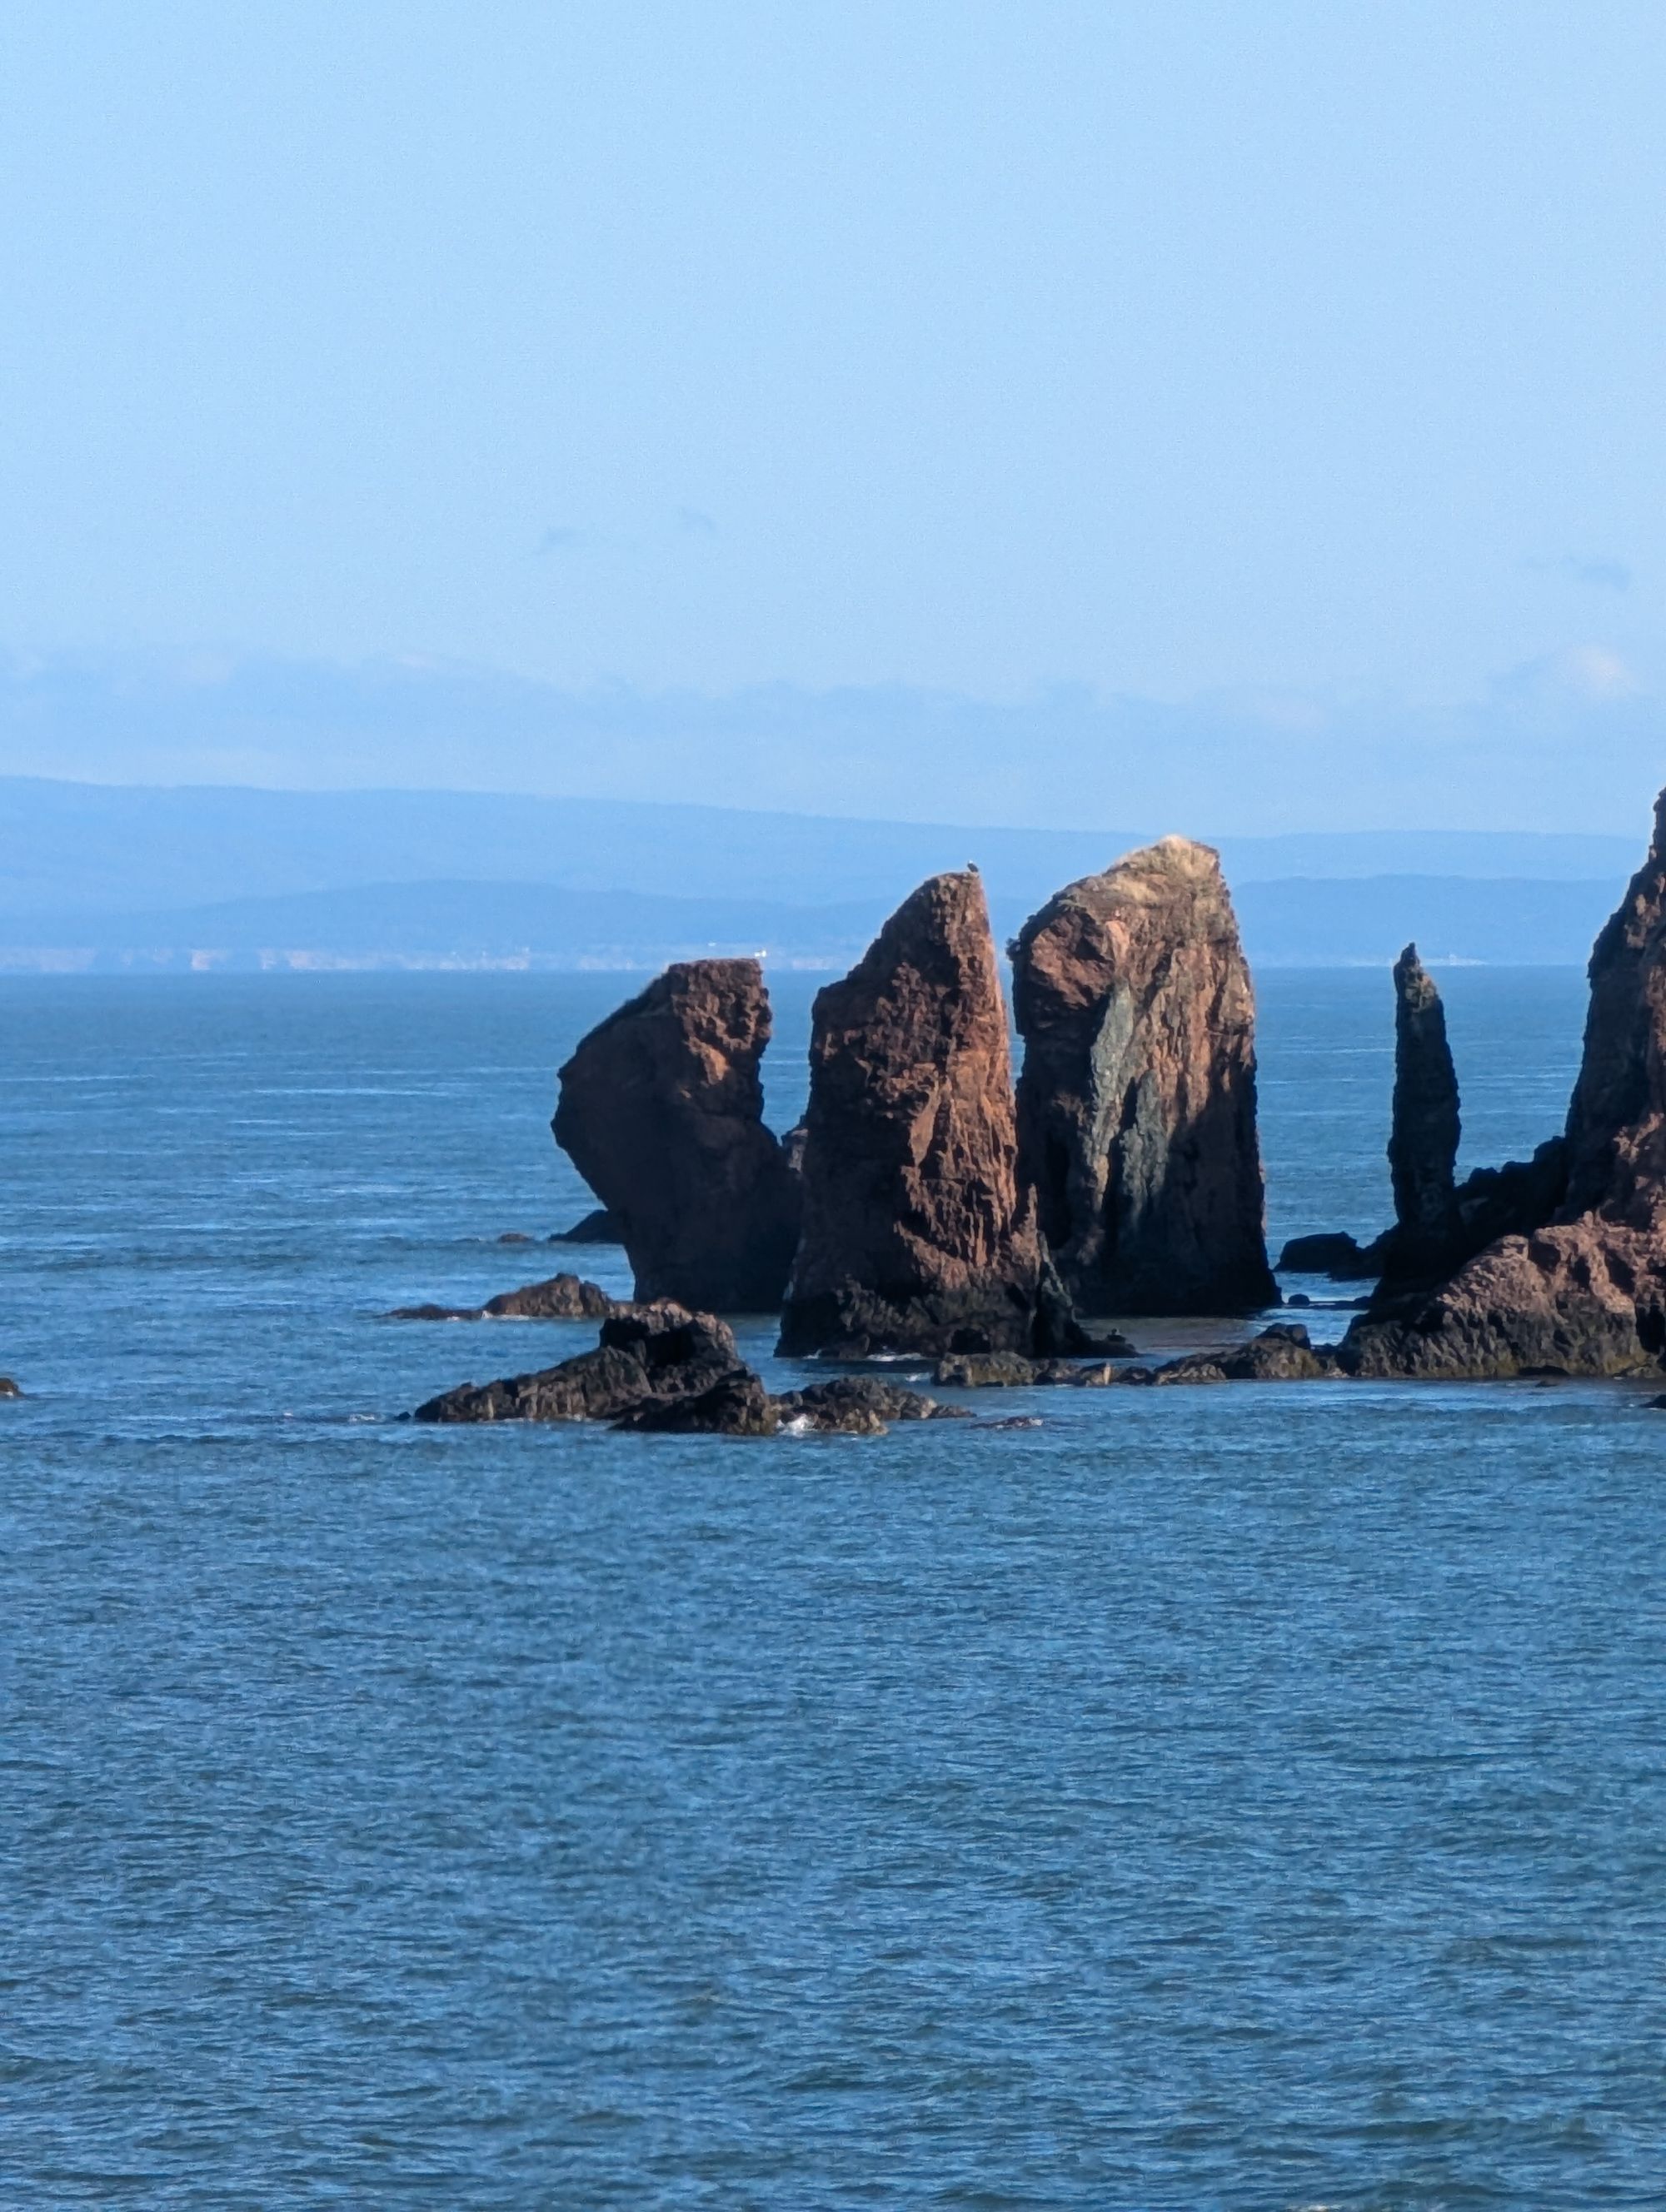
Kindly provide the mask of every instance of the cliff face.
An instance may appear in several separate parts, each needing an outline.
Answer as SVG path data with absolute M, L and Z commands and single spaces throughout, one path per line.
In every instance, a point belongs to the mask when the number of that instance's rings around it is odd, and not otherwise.
M 1666 793 L 1661 794 L 1650 854 L 1593 949 L 1584 1048 L 1563 1145 L 1541 1148 L 1559 1188 L 1566 1168 L 1566 1192 L 1559 1210 L 1528 1233 L 1501 1237 L 1424 1297 L 1355 1324 L 1341 1350 L 1350 1372 L 1479 1377 L 1544 1369 L 1585 1374 L 1618 1373 L 1666 1355 Z
M 1042 1255 L 1031 1211 L 1019 1198 L 1006 1021 L 981 879 L 972 870 L 932 878 L 903 903 L 850 975 L 819 992 L 814 1007 L 809 1100 L 802 1151 L 803 1227 L 781 1327 L 783 1352 L 1032 1349 L 1043 1294 Z
M 1276 1297 L 1264 1247 L 1263 1188 L 1256 1133 L 1253 990 L 1218 856 L 1207 847 L 1171 836 L 1063 890 L 1027 923 L 1012 947 L 1016 1016 L 1025 1048 L 1017 1099 L 1021 1179 L 1037 1194 L 1039 1222 L 1067 1291 L 1086 1313 L 1250 1311 Z
M 561 1071 L 555 1136 L 617 1223 L 635 1273 L 638 1301 L 666 1299 L 707 1311 L 773 1311 L 781 1301 L 798 1236 L 799 1189 L 777 1139 L 763 1124 L 760 1060 L 770 1033 L 770 1013 L 760 966 L 752 960 L 713 960 L 675 964 L 587 1035 Z
M 1567 1123 L 1568 1182 L 1565 1217 L 1596 1208 L 1642 1227 L 1655 1224 L 1666 1184 L 1666 791 L 1657 800 L 1653 839 L 1648 856 L 1594 945 L 1589 969 L 1590 994 L 1581 1066 Z
M 1398 1242 L 1413 1251 L 1440 1252 L 1449 1248 L 1456 1233 L 1455 1168 L 1461 1132 L 1458 1090 L 1439 993 L 1418 957 L 1415 945 L 1407 945 L 1395 968 L 1396 1052 L 1391 1129 L 1388 1149 L 1395 1208 Z

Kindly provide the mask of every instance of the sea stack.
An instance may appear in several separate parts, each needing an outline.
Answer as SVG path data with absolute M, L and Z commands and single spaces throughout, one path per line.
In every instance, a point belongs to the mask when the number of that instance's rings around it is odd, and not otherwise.
M 1458 1233 L 1455 1193 L 1455 1169 L 1460 1136 L 1459 1093 L 1440 995 L 1411 944 L 1405 948 L 1393 970 L 1395 1000 L 1395 1073 L 1388 1151 L 1396 1216 L 1392 1263 L 1396 1272 L 1450 1258 Z
M 637 1301 L 666 1300 L 708 1312 L 773 1311 L 780 1305 L 798 1236 L 799 1188 L 778 1140 L 763 1122 L 762 1056 L 770 1034 L 770 1011 L 761 969 L 755 959 L 715 959 L 675 964 L 586 1036 L 562 1069 L 553 1133 L 615 1221 L 633 1268 Z
M 782 1322 L 781 1352 L 859 1358 L 881 1352 L 1048 1349 L 1042 1254 L 1031 1210 L 1019 1194 L 1007 1024 L 981 878 L 971 869 L 933 877 L 909 896 L 848 978 L 823 988 L 815 1002 L 802 1164 L 803 1228 Z
M 1218 854 L 1208 847 L 1172 836 L 1062 890 L 1025 925 L 1012 948 L 1016 1018 L 1025 1050 L 1017 1094 L 1020 1176 L 1037 1197 L 1040 1225 L 1068 1297 L 1086 1315 L 1230 1313 L 1253 1310 L 1277 1297 L 1264 1243 L 1264 1194 L 1256 1130 L 1253 989 Z
M 1340 1350 L 1344 1367 L 1354 1374 L 1485 1378 L 1539 1371 L 1600 1375 L 1657 1368 L 1666 1353 L 1666 792 L 1661 794 L 1650 854 L 1596 943 L 1590 966 L 1590 994 L 1582 1063 L 1571 1105 L 1565 1145 L 1541 1147 L 1547 1173 L 1566 1171 L 1566 1192 L 1557 1210 L 1489 1244 L 1431 1292 L 1356 1322 Z

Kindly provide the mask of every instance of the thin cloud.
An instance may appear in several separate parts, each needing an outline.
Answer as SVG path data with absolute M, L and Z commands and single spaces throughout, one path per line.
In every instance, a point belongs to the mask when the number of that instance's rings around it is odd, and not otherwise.
M 1610 556 L 1587 556 L 1568 554 L 1559 556 L 1531 560 L 1524 564 L 1528 568 L 1541 573 L 1558 574 L 1584 586 L 1623 592 L 1630 589 L 1633 580 L 1633 570 L 1625 563 Z
M 569 526 L 553 526 L 544 530 L 535 550 L 541 556 L 578 550 L 589 542 L 590 533 L 580 528 Z
M 714 538 L 718 532 L 718 525 L 710 514 L 697 507 L 684 505 L 676 508 L 676 520 L 678 529 L 685 534 Z

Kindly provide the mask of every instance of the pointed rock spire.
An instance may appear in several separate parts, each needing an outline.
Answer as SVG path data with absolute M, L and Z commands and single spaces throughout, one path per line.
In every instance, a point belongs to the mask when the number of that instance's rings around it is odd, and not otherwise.
M 1049 1349 L 1041 1244 L 1018 1181 L 1007 1024 L 981 878 L 970 868 L 931 878 L 903 902 L 850 975 L 819 992 L 814 1004 L 810 1089 L 802 1155 L 804 1225 L 781 1325 L 784 1353 Z
M 1396 1265 L 1415 1267 L 1418 1255 L 1450 1251 L 1458 1231 L 1455 1202 L 1455 1168 L 1460 1137 L 1459 1094 L 1440 994 L 1412 944 L 1407 945 L 1392 971 L 1395 994 L 1395 1073 L 1388 1151 L 1396 1215 Z

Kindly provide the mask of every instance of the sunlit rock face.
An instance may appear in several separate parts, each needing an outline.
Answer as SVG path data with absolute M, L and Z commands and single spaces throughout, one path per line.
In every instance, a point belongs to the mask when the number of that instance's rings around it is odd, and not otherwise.
M 1031 1208 L 1019 1191 L 1007 1023 L 983 890 L 976 869 L 931 878 L 897 909 L 851 975 L 818 993 L 813 1013 L 810 1091 L 802 1149 L 803 1233 L 783 1316 L 781 1350 L 790 1353 L 1033 1350 L 1049 1328 L 1042 1254 Z
M 1264 1194 L 1256 1128 L 1253 989 L 1218 855 L 1207 846 L 1171 836 L 1061 890 L 1026 924 L 1012 947 L 1016 1019 L 1025 1043 L 1017 1104 L 1021 1179 L 1036 1194 L 1040 1225 L 1067 1294 L 1084 1313 L 1225 1313 L 1252 1310 L 1276 1297 L 1264 1243 Z

